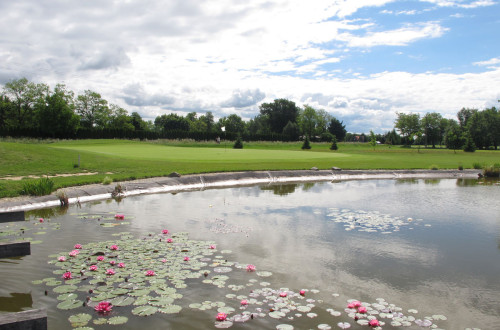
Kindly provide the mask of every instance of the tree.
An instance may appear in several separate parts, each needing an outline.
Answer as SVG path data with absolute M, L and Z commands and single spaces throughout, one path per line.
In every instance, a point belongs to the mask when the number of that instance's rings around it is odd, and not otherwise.
M 333 117 L 330 120 L 328 127 L 328 131 L 333 135 L 340 141 L 344 141 L 347 132 L 345 128 L 345 125 L 343 125 L 343 122 L 339 121 L 337 118 Z
M 301 130 L 304 135 L 310 138 L 315 136 L 316 132 L 316 128 L 318 123 L 317 114 L 315 109 L 307 105 L 305 105 L 304 110 L 300 111 L 299 121 Z
M 317 128 L 317 134 L 320 135 L 326 132 L 327 132 L 330 120 L 333 118 L 328 112 L 323 109 L 320 109 L 316 111 L 317 119 L 317 125 L 316 130 Z
M 414 135 L 420 134 L 420 118 L 419 114 L 413 114 L 397 113 L 397 118 L 395 122 L 395 126 L 406 139 L 406 142 L 409 146 L 413 140 Z
M 132 112 L 131 116 L 130 114 L 131 119 L 131 123 L 136 131 L 145 130 L 143 131 L 148 130 L 148 126 L 147 122 L 144 121 L 138 112 Z
M 79 124 L 80 118 L 74 112 L 73 95 L 73 91 L 67 91 L 65 86 L 58 84 L 55 88 L 53 92 L 45 96 L 45 102 L 39 104 L 37 114 L 39 126 L 39 129 L 43 136 L 49 136 L 55 138 L 71 138 L 75 134 Z
M 6 83 L 3 89 L 3 95 L 7 96 L 10 100 L 12 102 L 13 108 L 11 113 L 13 117 L 12 119 L 14 127 L 23 129 L 26 128 L 34 128 L 38 126 L 35 120 L 35 107 L 37 103 L 41 103 L 45 101 L 45 97 L 49 92 L 49 87 L 45 84 L 37 84 L 30 82 L 25 78 L 10 81 Z
M 464 138 L 465 138 L 465 142 L 464 147 L 463 146 L 465 152 L 475 152 L 476 148 L 476 146 L 473 140 L 473 139 L 468 132 L 466 132 Z
M 441 143 L 442 139 L 441 130 L 441 124 L 442 116 L 438 113 L 434 112 L 432 113 L 428 113 L 422 118 L 421 123 L 422 130 L 425 135 L 426 146 L 427 142 L 431 143 L 434 149 L 437 143 Z
M 110 119 L 108 124 L 106 127 L 115 129 L 131 131 L 135 131 L 135 127 L 132 122 L 132 117 L 128 115 L 128 111 L 114 104 L 109 105 L 110 115 Z
M 291 141 L 297 141 L 299 138 L 300 134 L 300 130 L 297 124 L 290 121 L 289 121 L 283 130 L 284 139 Z
M 332 145 L 330 146 L 330 150 L 338 150 L 337 141 L 335 134 L 334 136 L 333 134 L 332 141 L 331 139 Z
M 234 149 L 241 149 L 243 148 L 243 144 L 241 140 L 241 136 L 238 134 L 237 138 L 233 146 Z
M 207 111 L 205 114 L 205 115 L 200 116 L 199 121 L 199 122 L 204 123 L 204 125 L 200 125 L 200 127 L 204 127 L 207 133 L 208 132 L 212 132 L 214 128 L 214 117 L 211 111 Z
M 299 113 L 299 109 L 294 102 L 286 99 L 275 99 L 273 103 L 264 103 L 260 105 L 259 109 L 261 114 L 267 118 L 271 131 L 271 132 L 281 134 L 284 128 L 289 121 L 296 123 Z
M 270 134 L 271 132 L 267 116 L 260 114 L 258 114 L 258 115 L 249 121 L 246 126 L 247 126 L 248 133 L 256 135 L 259 134 Z M 296 123 L 292 123 L 295 124 L 296 126 Z M 298 125 L 297 128 L 298 130 Z
M 475 113 L 479 110 L 476 109 L 462 108 L 457 114 L 457 116 L 460 126 L 462 129 L 466 128 L 467 125 L 469 120 L 473 115 Z
M 189 131 L 189 122 L 183 117 L 172 113 L 172 114 L 157 116 L 155 119 L 154 124 L 157 129 L 161 131 L 177 130 L 184 131 Z
M 306 134 L 305 139 L 301 148 L 302 150 L 307 149 L 305 150 L 311 149 L 310 140 L 309 142 L 309 138 Z
M 245 124 L 241 117 L 235 114 L 232 114 L 227 117 L 220 118 L 217 125 L 220 127 L 225 127 L 226 132 L 229 133 L 243 134 L 245 128 Z
M 370 142 L 369 142 L 373 149 L 374 151 L 375 149 L 375 148 L 377 144 L 376 136 L 375 135 L 373 131 L 374 130 L 370 130 Z
M 11 125 L 11 119 L 13 116 L 14 107 L 12 103 L 7 96 L 1 95 L 0 96 L 0 130 L 6 129 L 10 127 Z
M 500 112 L 494 107 L 483 110 L 483 116 L 486 123 L 486 138 L 488 146 L 494 146 L 496 151 L 500 142 Z
M 448 149 L 452 149 L 456 152 L 457 149 L 461 149 L 464 143 L 464 140 L 462 136 L 462 130 L 458 123 L 454 120 L 449 120 L 447 128 L 444 137 L 445 144 Z
M 89 128 L 99 127 L 103 128 L 103 124 L 105 127 L 107 120 L 107 116 L 109 116 L 109 110 L 107 106 L 107 101 L 103 99 L 99 93 L 89 90 L 85 90 L 83 95 L 78 95 L 75 103 L 77 115 L 78 113 L 81 117 L 80 121 L 82 127 Z

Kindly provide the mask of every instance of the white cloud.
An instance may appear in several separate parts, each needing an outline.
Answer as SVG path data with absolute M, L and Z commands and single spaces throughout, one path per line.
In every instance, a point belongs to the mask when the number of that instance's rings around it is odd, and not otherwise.
M 493 0 L 479 0 L 475 1 L 461 0 L 421 0 L 421 1 L 435 4 L 441 7 L 455 7 L 467 9 L 489 6 L 495 5 L 497 3 Z
M 498 64 L 500 64 L 500 57 L 496 57 L 485 61 L 474 62 L 473 64 L 477 66 L 494 66 Z

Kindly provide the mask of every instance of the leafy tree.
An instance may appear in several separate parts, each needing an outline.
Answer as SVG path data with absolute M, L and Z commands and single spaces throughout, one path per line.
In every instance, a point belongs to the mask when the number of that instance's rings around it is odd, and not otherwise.
M 328 112 L 323 109 L 320 109 L 316 111 L 317 122 L 316 131 L 317 134 L 320 135 L 323 133 L 327 132 L 330 120 L 333 118 Z
M 8 97 L 3 95 L 0 95 L 0 130 L 5 129 L 10 127 L 10 122 L 13 115 L 13 105 L 10 101 Z
M 449 120 L 447 128 L 445 134 L 445 138 L 444 138 L 446 146 L 448 149 L 452 149 L 456 152 L 457 149 L 461 149 L 464 144 L 464 140 L 462 136 L 462 130 L 458 123 L 454 120 Z
M 442 116 L 438 113 L 434 112 L 432 113 L 427 113 L 421 120 L 421 125 L 424 135 L 425 133 L 426 146 L 428 141 L 432 144 L 432 148 L 435 148 L 436 144 L 442 142 L 441 129 L 441 124 Z
M 493 108 L 485 109 L 482 113 L 483 117 L 486 124 L 486 138 L 488 146 L 494 146 L 496 151 L 500 142 L 500 113 L 495 107 L 491 107 Z
M 419 114 L 413 114 L 397 113 L 397 118 L 395 122 L 395 126 L 406 139 L 408 145 L 413 141 L 413 136 L 420 133 L 420 118 Z
M 302 132 L 305 136 L 307 136 L 310 138 L 316 135 L 316 129 L 318 122 L 317 114 L 315 109 L 307 105 L 305 105 L 304 110 L 300 111 L 299 121 Z
M 283 130 L 283 134 L 285 138 L 286 139 L 290 141 L 297 141 L 299 138 L 300 134 L 300 130 L 297 124 L 290 121 L 289 121 Z
M 243 148 L 243 144 L 241 140 L 241 136 L 238 134 L 237 138 L 233 146 L 234 149 L 241 149 Z
M 305 150 L 303 149 L 311 149 L 310 140 L 309 142 L 309 138 L 306 134 L 305 139 L 301 148 L 301 149 Z
M 260 114 L 266 117 L 270 126 L 271 132 L 281 134 L 283 129 L 289 121 L 296 123 L 299 113 L 299 109 L 294 102 L 286 99 L 275 99 L 273 103 L 264 103 L 259 106 Z
M 370 142 L 369 142 L 373 149 L 374 151 L 375 149 L 375 148 L 377 144 L 377 140 L 375 135 L 373 131 L 374 130 L 370 130 Z
M 148 129 L 148 123 L 144 121 L 138 112 L 132 112 L 131 116 L 130 114 L 131 119 L 131 123 L 136 131 L 142 130 L 147 131 Z
M 155 119 L 154 124 L 157 129 L 161 131 L 179 130 L 180 131 L 189 131 L 189 122 L 183 117 L 176 114 L 170 113 L 172 114 L 157 116 Z
M 472 115 L 467 121 L 466 130 L 468 134 L 474 143 L 475 147 L 479 149 L 487 148 L 488 144 L 488 140 L 487 136 L 489 127 L 488 123 L 483 111 L 475 111 Z
M 462 108 L 457 114 L 457 116 L 460 126 L 462 129 L 466 128 L 469 120 L 473 115 L 475 113 L 479 110 L 476 109 Z
M 225 127 L 226 132 L 229 133 L 234 133 L 241 134 L 244 132 L 245 128 L 245 124 L 241 117 L 235 114 L 232 114 L 227 117 L 220 118 L 217 124 L 218 127 Z
M 268 117 L 264 115 L 260 114 L 257 115 L 257 116 L 252 119 L 250 119 L 246 126 L 247 126 L 248 133 L 253 134 L 267 134 L 271 133 L 271 129 L 270 129 Z M 295 125 L 297 124 L 295 123 L 291 123 Z M 297 128 L 298 130 L 298 125 Z
M 464 147 L 463 147 L 465 152 L 475 152 L 476 148 L 476 146 L 474 142 L 472 137 L 471 137 L 469 133 L 465 133 L 465 142 Z
M 200 131 L 212 132 L 214 129 L 214 117 L 211 111 L 207 111 L 204 115 L 200 116 L 198 121 L 200 122 L 198 126 L 205 129 Z
M 109 110 L 107 106 L 107 101 L 103 99 L 99 93 L 89 90 L 85 90 L 83 95 L 78 95 L 75 103 L 77 115 L 78 113 L 81 117 L 80 121 L 82 127 L 89 128 L 100 127 L 102 128 L 106 126 L 108 118 L 110 114 Z
M 385 142 L 386 144 L 397 145 L 401 144 L 401 138 L 399 134 L 398 135 L 394 128 L 392 131 L 386 133 L 385 136 Z
M 64 85 L 57 84 L 53 92 L 45 96 L 45 102 L 38 104 L 37 114 L 40 132 L 45 136 L 49 136 L 55 138 L 66 138 L 71 137 L 75 134 L 79 124 L 80 118 L 74 112 L 73 95 L 73 91 L 67 91 Z
M 117 129 L 130 131 L 134 131 L 135 127 L 132 122 L 132 117 L 128 115 L 128 111 L 114 104 L 111 104 L 109 108 L 110 112 L 109 122 L 106 127 Z
M 49 92 L 49 87 L 45 84 L 36 84 L 27 80 L 25 77 L 17 80 L 13 80 L 5 84 L 2 94 L 8 97 L 13 105 L 12 113 L 13 126 L 19 128 L 34 128 L 38 126 L 35 120 L 35 107 L 37 103 L 41 103 L 45 101 L 45 97 Z
M 333 135 L 340 141 L 344 141 L 347 132 L 345 128 L 345 125 L 343 125 L 343 122 L 339 121 L 337 118 L 333 117 L 330 120 L 328 127 L 328 131 Z

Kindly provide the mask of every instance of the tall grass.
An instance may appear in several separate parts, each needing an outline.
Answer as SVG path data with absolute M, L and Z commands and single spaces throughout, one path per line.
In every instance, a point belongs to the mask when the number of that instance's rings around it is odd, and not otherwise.
M 51 179 L 46 177 L 47 178 L 41 178 L 35 181 L 27 182 L 24 183 L 21 192 L 21 194 L 26 195 L 39 196 L 48 195 L 54 191 L 54 183 Z

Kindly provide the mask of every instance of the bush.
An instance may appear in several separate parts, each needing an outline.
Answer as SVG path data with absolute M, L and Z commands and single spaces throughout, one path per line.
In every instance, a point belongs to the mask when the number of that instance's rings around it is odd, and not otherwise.
M 242 137 L 238 136 L 236 141 L 235 142 L 233 146 L 234 149 L 242 149 L 243 147 L 242 140 L 241 142 L 241 138 Z
M 332 140 L 334 136 L 334 135 L 329 132 L 323 132 L 325 133 L 321 133 L 320 137 L 320 141 L 323 142 L 328 142 L 332 141 Z
M 39 196 L 48 195 L 54 191 L 54 183 L 50 178 L 46 177 L 47 178 L 42 178 L 34 182 L 27 182 L 23 184 L 23 188 L 21 192 L 21 194 L 26 195 Z
M 332 140 L 331 138 L 332 145 L 330 146 L 330 150 L 338 150 L 337 141 L 337 140 L 335 135 L 332 135 Z
M 113 179 L 108 176 L 104 177 L 104 178 L 102 182 L 103 185 L 108 185 L 112 183 L 113 181 Z
M 482 165 L 479 163 L 473 163 L 473 169 L 482 169 Z
M 485 166 L 483 169 L 483 175 L 486 177 L 500 177 L 500 164 L 493 164 L 495 165 Z
M 463 171 L 464 169 L 463 165 L 461 163 L 458 167 L 459 172 L 460 171 Z
M 433 164 L 433 165 L 430 166 L 430 169 L 433 170 L 438 170 L 439 169 L 438 165 Z
M 311 149 L 311 147 L 310 142 L 308 137 L 307 135 L 301 148 L 302 149 Z

